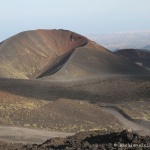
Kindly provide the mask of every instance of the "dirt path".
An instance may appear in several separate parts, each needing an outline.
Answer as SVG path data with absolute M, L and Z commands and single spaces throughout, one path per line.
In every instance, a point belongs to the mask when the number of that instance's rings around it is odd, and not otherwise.
M 23 144 L 32 143 L 41 143 L 47 140 L 48 139 L 55 137 L 64 137 L 69 136 L 75 134 L 73 133 L 56 132 L 48 131 L 49 130 L 32 129 L 20 127 L 14 127 L 4 126 L 0 126 L 0 141 L 4 141 L 18 143 L 25 143 Z M 138 122 L 137 122 L 130 120 L 127 118 L 114 108 L 106 107 L 101 107 L 101 109 L 107 113 L 109 113 L 115 116 L 122 125 L 122 127 L 126 129 L 130 129 L 134 131 L 135 131 L 141 135 L 150 135 L 150 124 L 145 127 L 144 124 L 143 126 L 141 121 L 139 125 Z
M 29 143 L 41 143 L 47 140 L 48 139 L 55 137 L 64 137 L 69 136 L 74 134 L 72 133 L 56 132 L 49 131 L 45 130 L 35 129 L 31 129 L 20 127 L 14 127 L 4 126 L 0 126 L 0 141 L 5 141 L 9 142 L 22 143 L 26 144 Z
M 127 118 L 126 118 L 119 112 L 115 109 L 113 108 L 108 107 L 105 107 L 101 109 L 107 113 L 109 113 L 115 116 L 122 125 L 123 128 L 132 130 L 140 134 L 141 135 L 145 136 L 146 135 L 150 135 L 150 129 L 145 127 L 145 126 L 141 124 L 143 123 L 138 124 L 137 122 L 132 121 Z

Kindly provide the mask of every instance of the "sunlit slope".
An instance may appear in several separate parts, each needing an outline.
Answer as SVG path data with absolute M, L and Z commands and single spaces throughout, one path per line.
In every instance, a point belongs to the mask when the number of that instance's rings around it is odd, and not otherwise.
M 54 74 L 50 76 L 47 73 L 46 77 L 41 78 L 46 80 L 51 78 L 60 79 L 74 79 L 82 77 L 86 78 L 87 77 L 101 75 L 105 76 L 108 75 L 148 75 L 149 73 L 150 72 L 141 67 L 136 65 L 127 59 L 122 57 L 118 56 L 100 45 L 97 45 L 95 42 L 89 41 L 88 44 L 83 47 L 77 48 L 76 49 L 69 59 L 65 64 L 59 71 Z
M 52 65 L 56 65 L 54 64 L 61 58 L 68 53 L 70 53 L 76 48 L 85 45 L 88 41 L 86 38 L 75 33 L 65 30 L 37 30 L 33 31 L 28 31 L 20 33 L 6 40 L 0 44 L 0 77 L 9 78 L 35 78 L 38 76 L 48 68 Z

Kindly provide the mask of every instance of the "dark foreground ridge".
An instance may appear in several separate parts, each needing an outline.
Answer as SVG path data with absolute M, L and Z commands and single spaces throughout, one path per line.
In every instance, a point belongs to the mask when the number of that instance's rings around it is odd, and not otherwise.
M 0 150 L 106 150 L 110 149 L 112 150 L 119 149 L 123 150 L 130 149 L 149 149 L 150 143 L 150 136 L 142 137 L 144 136 L 139 136 L 138 134 L 124 130 L 125 131 L 120 132 L 116 132 L 110 133 L 98 131 L 84 132 L 80 132 L 72 136 L 65 138 L 55 138 L 48 140 L 45 142 L 39 145 L 37 144 L 28 145 L 18 144 L 9 144 L 4 142 L 0 142 Z

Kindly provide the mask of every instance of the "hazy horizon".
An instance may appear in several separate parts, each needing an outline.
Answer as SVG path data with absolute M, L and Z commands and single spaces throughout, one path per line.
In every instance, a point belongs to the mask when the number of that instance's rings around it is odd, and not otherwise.
M 115 0 L 111 1 L 107 0 L 88 0 L 90 1 L 82 0 L 71 1 L 67 0 L 63 1 L 63 0 L 41 0 L 37 1 L 33 0 L 32 1 L 26 0 L 19 1 L 19 0 L 10 1 L 6 0 L 1 2 L 0 8 L 1 12 L 0 35 L 0 42 L 7 38 L 16 34 L 23 31 L 39 29 L 65 29 L 73 31 L 83 35 L 94 34 L 108 34 L 122 32 L 128 32 L 143 31 L 147 30 L 150 31 L 150 18 L 149 14 L 150 8 L 150 1 L 146 0 L 136 0 L 128 1 L 130 0 L 123 1 Z

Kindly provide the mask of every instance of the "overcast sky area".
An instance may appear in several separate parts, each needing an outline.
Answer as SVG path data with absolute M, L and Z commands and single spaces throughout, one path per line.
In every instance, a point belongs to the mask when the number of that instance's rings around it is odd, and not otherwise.
M 134 31 L 145 30 L 150 30 L 150 0 L 0 0 L 0 41 L 1 41 L 11 36 L 20 32 L 28 30 L 41 29 L 65 29 L 73 31 L 84 35 L 89 34 L 106 34 L 118 32 Z

